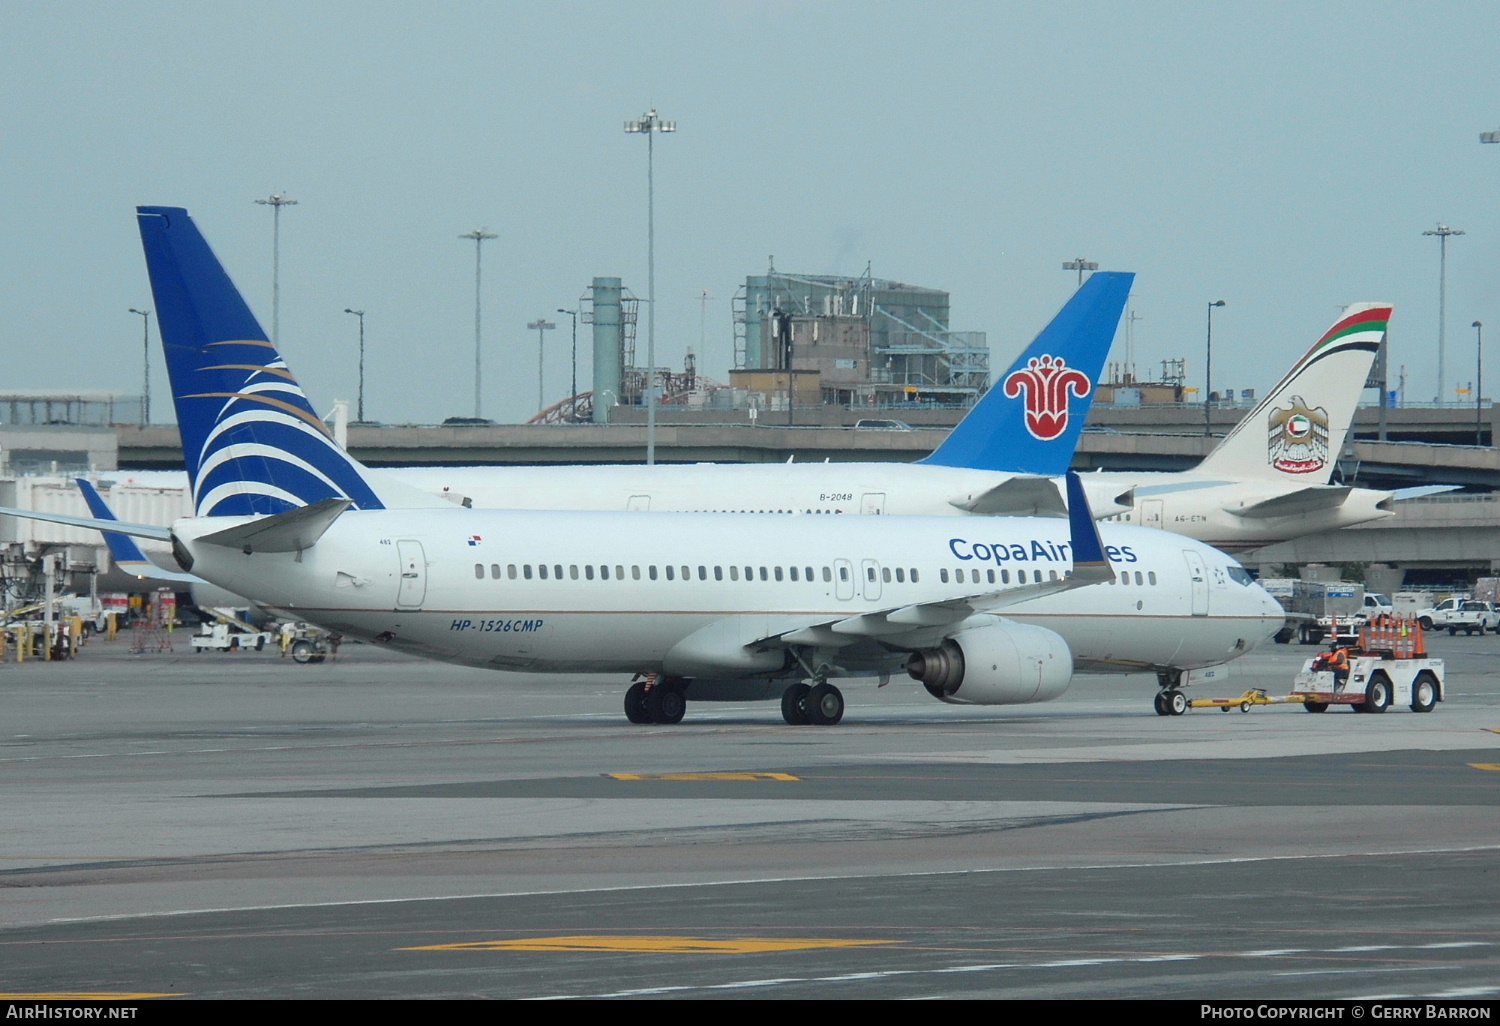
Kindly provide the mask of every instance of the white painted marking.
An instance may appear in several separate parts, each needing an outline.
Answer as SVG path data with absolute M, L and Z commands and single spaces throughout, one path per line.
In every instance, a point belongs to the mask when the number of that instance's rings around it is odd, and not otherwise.
M 1500 844 L 1449 848 L 1399 849 L 1379 851 L 1223 858 L 1182 859 L 1170 861 L 1087 865 L 1042 865 L 986 869 L 918 871 L 738 878 L 680 883 L 656 883 L 602 887 L 525 890 L 391 898 L 235 906 L 171 910 L 101 916 L 52 918 L 49 923 L 107 922 L 197 915 L 321 908 L 356 907 L 397 904 L 568 895 L 625 893 L 647 890 L 676 890 L 693 888 L 873 879 L 918 879 L 962 874 L 971 876 L 1008 873 L 1053 872 L 1252 864 L 1257 863 L 1311 861 L 1348 858 L 1448 854 L 1500 851 Z M 1471 942 L 1471 946 L 1493 946 L 1488 942 Z M 1290 954 L 1318 949 L 1292 949 Z M 1186 960 L 1204 956 L 1183 955 Z

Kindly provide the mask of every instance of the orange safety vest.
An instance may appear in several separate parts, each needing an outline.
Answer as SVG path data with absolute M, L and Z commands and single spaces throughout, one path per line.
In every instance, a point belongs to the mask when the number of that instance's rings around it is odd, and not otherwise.
M 1329 659 L 1328 664 L 1330 668 L 1338 670 L 1346 670 L 1348 667 L 1348 652 L 1346 648 L 1341 647 L 1333 651 Z

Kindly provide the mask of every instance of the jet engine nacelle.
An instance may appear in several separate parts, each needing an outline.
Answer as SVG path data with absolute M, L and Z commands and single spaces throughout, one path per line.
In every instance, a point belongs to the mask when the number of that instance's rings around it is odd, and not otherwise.
M 993 623 L 964 630 L 943 641 L 939 647 L 915 652 L 906 663 L 907 672 L 939 700 L 954 704 L 999 705 L 1049 701 L 1061 695 L 1069 686 L 1073 672 L 1073 658 L 1067 642 L 1057 633 L 1040 627 L 999 620 Z

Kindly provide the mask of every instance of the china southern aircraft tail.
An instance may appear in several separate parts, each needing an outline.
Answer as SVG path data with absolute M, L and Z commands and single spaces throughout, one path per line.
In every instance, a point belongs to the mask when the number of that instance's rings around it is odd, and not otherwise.
M 1327 482 L 1351 428 L 1356 409 L 1393 309 L 1390 303 L 1359 303 L 1348 306 L 1333 326 L 1225 437 L 1195 470 L 1195 474 L 1313 486 Z
M 953 430 L 939 448 L 919 463 L 1010 473 L 1058 476 L 1067 473 L 1135 275 L 1127 272 L 1095 272 L 1005 373 L 996 377 L 989 391 Z
M 336 443 L 186 210 L 177 207 L 139 206 L 138 218 L 197 516 L 276 514 L 331 499 L 343 499 L 358 509 L 429 506 L 441 501 L 373 476 Z

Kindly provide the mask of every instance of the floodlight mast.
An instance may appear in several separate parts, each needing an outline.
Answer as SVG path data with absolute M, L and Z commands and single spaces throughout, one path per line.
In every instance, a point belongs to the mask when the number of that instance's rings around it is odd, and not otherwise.
M 364 405 L 365 378 L 364 373 L 365 348 L 364 325 L 365 310 L 359 309 L 345 308 L 344 312 L 356 316 L 359 323 L 358 393 L 357 416 L 357 423 L 363 424 L 365 420 Z
M 544 331 L 555 329 L 555 323 L 540 318 L 527 324 L 527 329 L 538 331 L 538 411 L 545 409 L 543 375 Z
M 1211 379 L 1211 356 L 1212 322 L 1213 311 L 1217 307 L 1224 307 L 1226 303 L 1223 299 L 1207 303 L 1206 365 L 1206 372 L 1204 406 L 1205 420 L 1205 437 L 1211 436 L 1211 406 L 1212 402 Z
M 1083 275 L 1085 271 L 1092 272 L 1098 269 L 1098 263 L 1093 261 L 1087 261 L 1081 256 L 1063 263 L 1062 269 L 1067 270 L 1076 270 L 1078 273 L 1078 285 L 1080 288 L 1083 280 Z
M 255 199 L 255 204 L 272 206 L 273 212 L 273 306 L 272 341 L 279 346 L 281 340 L 279 333 L 279 223 L 280 211 L 283 206 L 297 205 L 298 200 L 286 198 L 284 194 L 276 193 L 265 199 Z
M 462 239 L 472 239 L 476 242 L 475 303 L 475 355 L 474 378 L 474 410 L 473 417 L 477 420 L 481 418 L 481 277 L 482 242 L 497 238 L 496 234 L 488 232 L 486 228 L 481 227 L 458 236 Z
M 625 122 L 624 129 L 627 134 L 645 134 L 648 140 L 648 305 L 647 374 L 646 394 L 647 404 L 647 465 L 655 465 L 655 449 L 656 404 L 655 399 L 656 380 L 654 354 L 654 324 L 655 316 L 654 293 L 654 135 L 658 133 L 675 133 L 676 121 L 661 119 L 654 107 L 639 119 Z
M 150 354 L 149 331 L 149 321 L 152 311 L 129 308 L 129 312 L 143 317 L 143 389 L 141 415 L 141 427 L 147 427 L 150 422 L 150 385 L 149 364 Z
M 1435 401 L 1439 405 L 1443 404 L 1446 386 L 1445 367 L 1446 279 L 1446 242 L 1448 237 L 1467 234 L 1464 230 L 1451 228 L 1440 222 L 1436 229 L 1423 231 L 1423 236 L 1435 236 L 1439 238 L 1440 248 L 1440 271 L 1438 345 L 1438 386 Z

